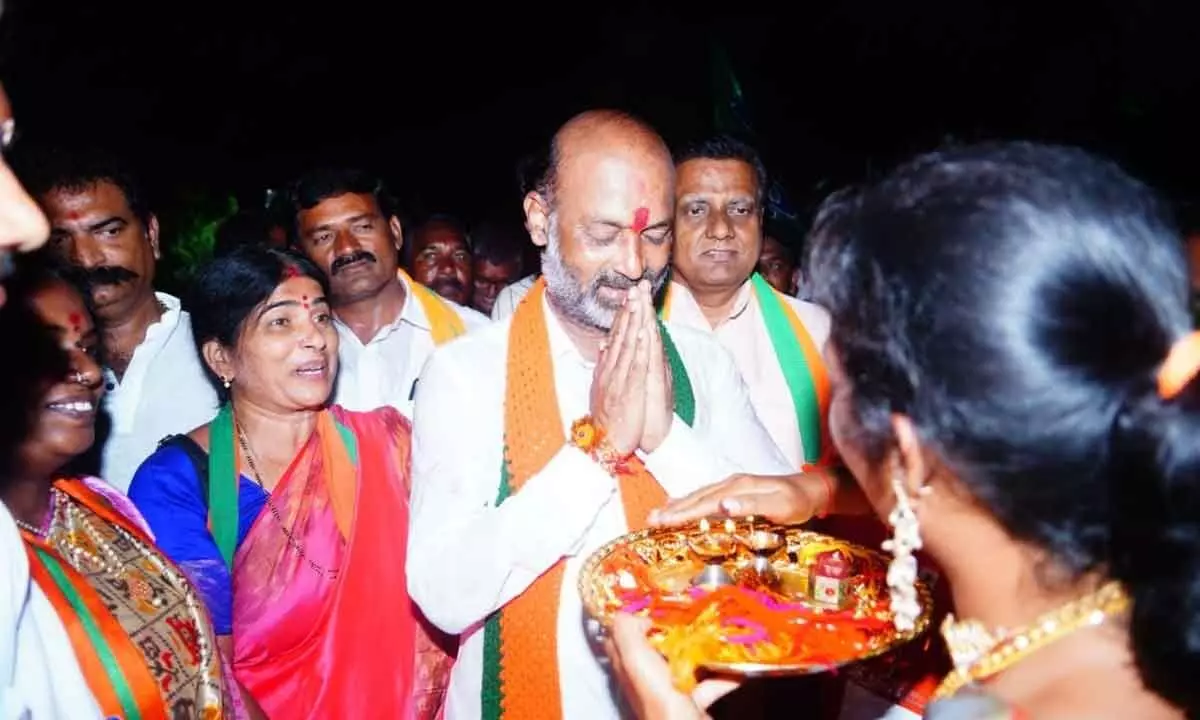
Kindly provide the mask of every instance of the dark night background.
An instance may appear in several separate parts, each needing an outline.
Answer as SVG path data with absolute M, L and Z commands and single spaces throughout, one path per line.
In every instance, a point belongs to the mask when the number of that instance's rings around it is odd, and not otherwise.
M 741 81 L 761 152 L 797 207 L 806 208 L 824 192 L 881 170 L 905 155 L 951 139 L 1018 136 L 1071 142 L 1109 154 L 1183 204 L 1197 188 L 1193 98 L 1200 70 L 1190 55 L 1195 19 L 1185 3 L 969 3 L 876 1 L 781 4 L 777 13 L 735 5 L 692 6 L 687 12 L 614 5 L 529 6 L 337 2 L 317 3 L 144 3 L 8 0 L 0 48 L 3 76 L 26 139 L 91 138 L 130 153 L 154 181 L 169 238 L 171 213 L 197 194 L 237 194 L 243 203 L 260 203 L 263 192 L 314 162 L 344 160 L 364 163 L 384 173 L 409 212 L 444 210 L 474 218 L 498 211 L 519 213 L 516 161 L 541 147 L 564 119 L 586 107 L 617 106 L 642 114 L 671 141 L 705 132 L 712 124 L 714 93 L 710 58 L 713 45 L 724 47 Z

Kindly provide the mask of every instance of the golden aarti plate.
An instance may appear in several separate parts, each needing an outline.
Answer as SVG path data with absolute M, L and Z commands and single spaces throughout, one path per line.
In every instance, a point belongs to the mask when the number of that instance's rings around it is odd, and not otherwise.
M 694 683 L 697 670 L 745 676 L 779 676 L 817 673 L 879 655 L 920 635 L 927 629 L 932 602 L 928 586 L 917 583 L 923 613 L 912 632 L 898 633 L 893 626 L 886 580 L 888 558 L 882 553 L 797 527 L 782 527 L 751 519 L 714 518 L 680 528 L 643 530 L 624 536 L 599 549 L 584 563 L 578 585 L 587 613 L 605 628 L 619 611 L 650 617 L 653 627 L 649 639 L 671 664 L 677 685 L 684 689 Z

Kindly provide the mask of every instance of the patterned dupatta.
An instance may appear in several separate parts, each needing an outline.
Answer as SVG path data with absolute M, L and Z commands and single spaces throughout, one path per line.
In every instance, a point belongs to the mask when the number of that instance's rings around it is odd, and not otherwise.
M 445 677 L 436 678 L 432 688 L 415 688 L 417 647 L 422 636 L 406 589 L 404 561 L 408 526 L 409 426 L 399 413 L 388 407 L 368 413 L 350 413 L 336 406 L 320 414 L 315 432 L 299 451 L 232 558 L 234 673 L 269 717 L 385 717 L 406 718 L 423 717 L 423 691 L 436 692 L 439 707 Z M 226 407 L 210 427 L 210 508 L 214 536 L 224 556 L 237 536 L 237 470 L 232 412 Z
M 484 663 L 481 702 L 483 720 L 514 719 L 560 720 L 562 716 L 561 692 L 558 671 L 556 627 L 565 563 L 562 558 L 512 602 L 488 619 L 485 626 Z M 517 308 L 509 332 L 505 405 L 505 461 L 502 465 L 497 505 L 520 491 L 524 483 L 541 470 L 566 443 L 558 400 L 544 304 L 545 280 L 539 279 Z M 649 512 L 667 500 L 663 489 L 636 456 L 616 478 L 628 528 L 643 528 Z M 664 352 L 671 369 L 676 413 L 689 426 L 694 421 L 695 401 L 690 380 L 668 332 L 660 325 Z
M 232 703 L 226 691 L 211 624 L 196 593 L 184 575 L 159 551 L 144 530 L 122 514 L 108 499 L 79 479 L 60 479 L 53 484 L 50 526 L 45 539 L 23 531 L 32 577 L 61 618 L 89 688 L 105 716 L 139 720 L 155 720 L 183 716 L 213 719 L 232 716 Z

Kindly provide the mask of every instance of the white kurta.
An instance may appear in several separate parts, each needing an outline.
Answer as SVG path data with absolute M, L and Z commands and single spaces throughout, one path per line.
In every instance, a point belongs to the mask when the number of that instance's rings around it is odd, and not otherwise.
M 480 717 L 484 622 L 562 558 L 567 559 L 557 625 L 559 674 L 564 718 L 615 718 L 619 715 L 607 674 L 595 656 L 586 635 L 583 609 L 575 586 L 581 563 L 597 548 L 628 531 L 615 480 L 578 449 L 567 445 L 515 495 L 496 507 L 502 457 L 509 319 L 487 327 L 433 353 L 418 387 L 413 436 L 413 489 L 407 573 L 410 594 L 431 622 L 450 634 L 462 634 L 448 694 L 447 717 L 451 720 Z M 788 472 L 788 463 L 757 419 L 742 380 L 727 352 L 711 339 L 685 328 L 671 327 L 672 336 L 686 366 L 697 402 L 693 428 L 676 418 L 666 442 L 643 460 L 670 496 L 680 496 L 739 472 L 776 474 Z M 564 437 L 573 421 L 588 414 L 593 366 L 584 360 L 548 307 L 546 314 Z
M 674 281 L 670 288 L 671 306 L 668 316 L 672 323 L 682 325 L 711 335 L 729 351 L 748 388 L 751 401 L 758 416 L 795 471 L 804 463 L 801 434 L 791 394 L 764 322 L 761 309 L 755 300 L 752 284 L 748 280 L 740 291 L 727 319 L 713 329 L 688 289 Z M 830 331 L 830 318 L 825 310 L 811 303 L 785 296 L 781 299 L 790 305 L 808 331 L 818 349 L 823 350 Z
M 498 294 L 493 306 L 491 313 L 492 320 L 497 321 L 505 319 L 512 315 L 520 302 L 532 287 L 538 275 L 530 275 L 516 281 L 502 289 Z
M 391 323 L 381 328 L 366 345 L 343 323 L 335 322 L 339 337 L 339 373 L 334 394 L 334 402 L 348 409 L 363 412 L 390 405 L 408 418 L 412 417 L 414 386 L 425 363 L 435 347 L 430 321 L 407 280 L 400 278 L 407 292 L 406 299 L 399 316 Z M 462 320 L 467 331 L 491 323 L 487 317 L 476 311 L 442 299 Z
M 14 520 L 5 506 L 0 502 L 0 720 L 81 720 L 100 717 L 100 712 L 85 681 L 66 631 L 51 603 L 31 579 L 26 550 Z
M 126 492 L 138 467 L 155 450 L 162 439 L 170 435 L 186 433 L 210 421 L 219 409 L 217 395 L 203 368 L 202 361 L 196 349 L 189 314 L 181 308 L 179 299 L 164 293 L 155 293 L 166 310 L 160 320 L 149 327 L 141 344 L 137 347 L 123 376 L 119 381 L 111 372 L 106 371 L 107 391 L 102 404 L 111 419 L 112 427 L 103 449 L 102 478 L 122 492 Z

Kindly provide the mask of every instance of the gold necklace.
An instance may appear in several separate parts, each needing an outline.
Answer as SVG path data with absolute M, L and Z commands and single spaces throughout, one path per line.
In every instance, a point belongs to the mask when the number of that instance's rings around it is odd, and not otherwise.
M 1044 614 L 1024 628 L 1012 631 L 999 630 L 994 635 L 982 623 L 972 620 L 957 621 L 951 614 L 946 617 L 941 629 L 955 667 L 943 680 L 933 696 L 935 700 L 950 697 L 968 684 L 994 676 L 1042 648 L 1080 629 L 1100 625 L 1108 619 L 1126 612 L 1130 604 L 1130 599 L 1118 582 L 1110 581 L 1092 593 Z
M 235 420 L 235 428 L 237 439 L 245 459 L 253 476 L 253 481 L 263 489 L 267 507 L 285 535 L 288 544 L 302 561 L 306 562 L 316 575 L 332 580 L 338 578 L 339 568 L 327 568 L 308 557 L 302 543 L 294 537 L 293 533 L 286 523 L 280 511 L 271 498 L 271 493 L 266 490 L 258 470 L 247 438 L 240 424 Z

